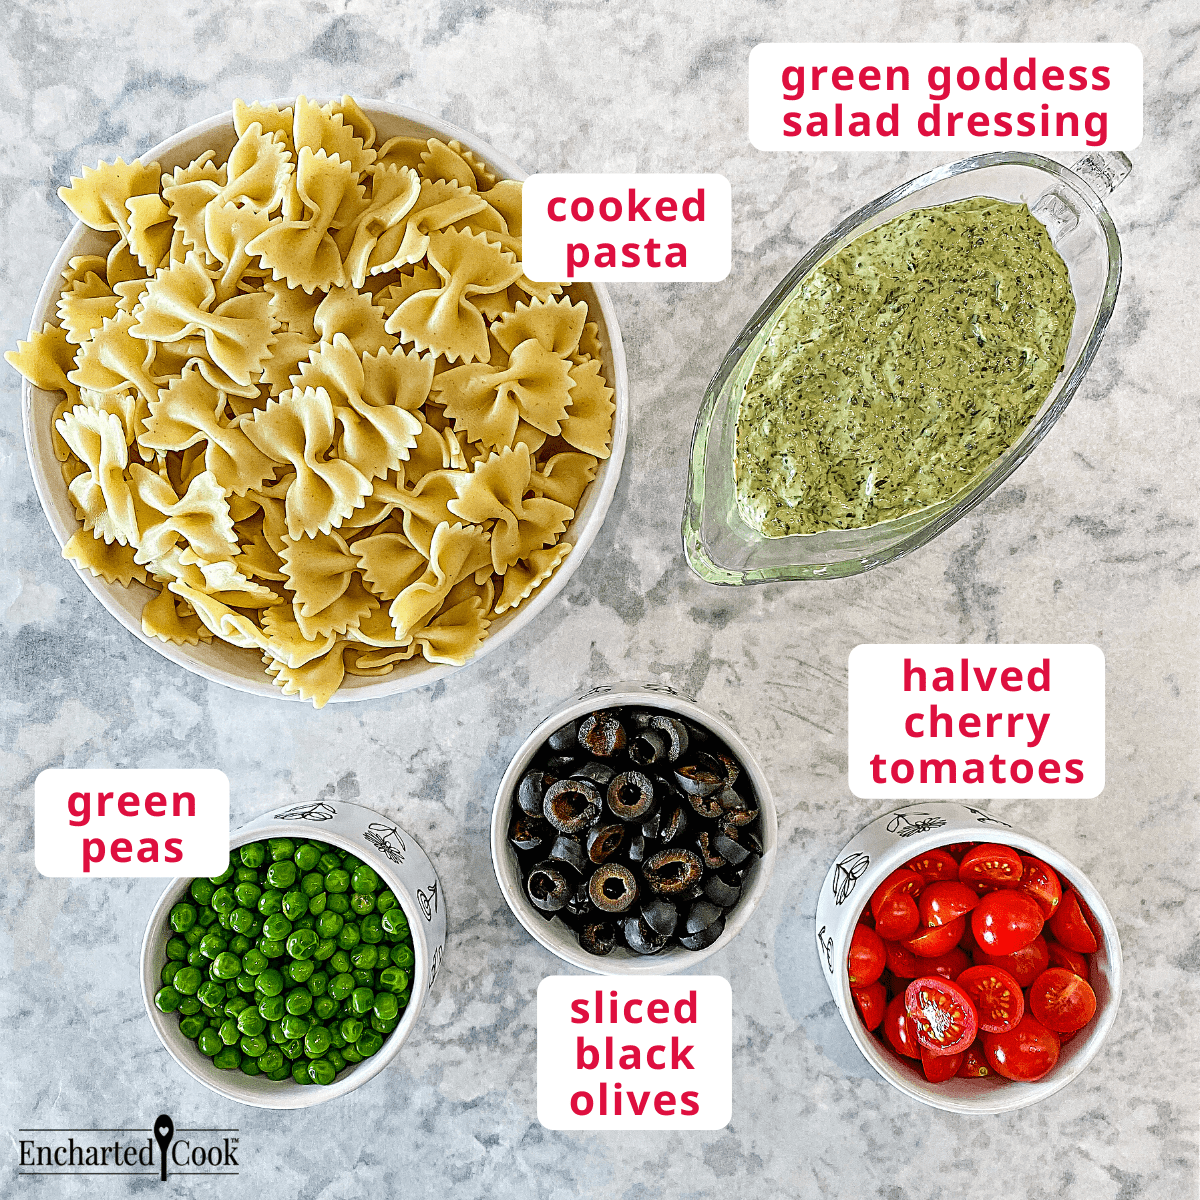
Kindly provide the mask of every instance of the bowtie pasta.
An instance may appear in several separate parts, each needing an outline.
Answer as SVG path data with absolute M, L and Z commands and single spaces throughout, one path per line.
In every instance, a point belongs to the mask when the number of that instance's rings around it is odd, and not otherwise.
M 611 442 L 614 403 L 603 374 L 597 323 L 563 285 L 530 282 L 521 264 L 521 184 L 501 179 L 459 142 L 397 137 L 380 143 L 371 121 L 350 97 L 320 107 L 301 96 L 291 108 L 235 103 L 236 145 L 222 164 L 211 151 L 165 174 L 156 163 L 101 163 L 58 191 L 72 213 L 111 242 L 107 253 L 74 257 L 64 272 L 57 318 L 5 356 L 36 387 L 63 395 L 51 414 L 57 457 L 81 526 L 62 551 L 78 568 L 110 582 L 151 588 L 141 619 L 145 634 L 179 646 L 222 639 L 260 657 L 277 687 L 323 706 L 349 674 L 380 677 L 412 657 L 461 666 L 483 642 L 493 617 L 516 608 L 552 575 L 573 548 L 562 537 Z

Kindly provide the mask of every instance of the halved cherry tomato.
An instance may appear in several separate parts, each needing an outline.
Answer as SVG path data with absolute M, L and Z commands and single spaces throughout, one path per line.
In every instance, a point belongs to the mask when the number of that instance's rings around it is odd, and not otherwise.
M 1019 885 L 1020 890 L 1032 896 L 1038 904 L 1045 919 L 1049 920 L 1060 903 L 1062 896 L 1062 886 L 1057 874 L 1047 864 L 1032 856 L 1020 855 L 1023 870 Z
M 992 956 L 978 948 L 972 957 L 977 965 L 990 965 L 1002 967 L 1012 975 L 1022 987 L 1026 987 L 1049 966 L 1049 953 L 1045 937 L 1038 936 L 1032 943 L 1013 954 L 1002 956 Z
M 904 980 L 911 979 L 925 973 L 924 963 L 898 942 L 890 941 L 884 941 L 888 969 L 897 979 Z
M 920 1058 L 920 1049 L 918 1044 L 916 1027 L 906 1012 L 904 993 L 900 993 L 891 1000 L 886 1009 L 883 1025 L 885 1037 L 894 1050 L 900 1055 L 912 1058 Z
M 905 868 L 920 873 L 927 884 L 941 880 L 958 880 L 958 861 L 944 849 L 935 848 L 905 863 Z
M 966 953 L 956 945 L 945 954 L 931 958 L 917 959 L 914 955 L 913 960 L 920 968 L 913 974 L 939 975 L 946 979 L 956 980 L 960 974 L 971 966 L 971 961 Z
M 1045 971 L 1029 986 L 1029 1009 L 1042 1024 L 1055 1033 L 1065 1034 L 1077 1031 L 1089 1022 L 1097 1009 L 1096 997 L 1088 982 L 1070 969 L 1053 967 Z
M 1042 912 L 1036 900 L 1031 896 L 1019 891 L 996 891 L 984 896 L 971 913 L 972 932 L 979 947 L 990 955 L 1001 956 L 1014 953 L 1031 943 L 1041 933 L 1044 923 Z
M 868 906 L 863 909 L 860 913 L 857 922 L 860 925 L 865 925 L 874 929 L 874 918 Z
M 852 938 L 848 956 L 848 968 L 850 984 L 855 988 L 864 988 L 876 982 L 886 967 L 886 954 L 883 942 L 876 931 L 861 925 L 855 928 Z
M 971 927 L 970 922 L 966 921 L 964 925 L 964 933 L 958 945 L 969 955 L 973 955 L 978 948 Z
M 1043 1077 L 1056 1065 L 1059 1056 L 1060 1044 L 1058 1037 L 1027 1012 L 1016 1028 L 1005 1033 L 983 1033 L 983 1044 L 989 1066 L 1000 1075 L 1015 1081 L 1034 1081 Z
M 875 930 L 879 936 L 885 940 L 900 940 L 911 936 L 918 930 L 920 923 L 918 908 L 912 897 L 903 891 L 896 891 L 881 900 L 877 907 L 872 901 L 876 918 Z
M 923 1071 L 927 1080 L 933 1083 L 941 1083 L 955 1076 L 959 1071 L 964 1057 L 963 1053 L 941 1054 L 934 1054 L 922 1046 L 921 1051 L 921 1062 Z
M 976 1009 L 980 1029 L 986 1032 L 1006 1032 L 1016 1027 L 1024 1013 L 1025 1003 L 1020 984 L 1009 972 L 1000 967 L 984 965 L 967 968 L 956 980 L 957 985 L 968 995 Z
M 918 906 L 922 926 L 932 928 L 949 923 L 971 911 L 979 903 L 979 897 L 965 885 L 956 881 L 939 881 L 928 884 L 921 894 Z
M 1049 959 L 1051 966 L 1064 968 L 1072 971 L 1087 981 L 1090 977 L 1089 962 L 1087 956 L 1079 952 L 1071 950 L 1055 942 L 1048 941 L 1048 947 Z
M 882 983 L 874 983 L 864 988 L 852 988 L 852 994 L 864 1025 L 870 1031 L 874 1031 L 883 1021 L 888 1001 L 886 991 Z
M 966 917 L 959 917 L 947 924 L 920 930 L 913 935 L 902 940 L 902 945 L 920 958 L 930 958 L 944 955 L 957 945 L 966 923 Z
M 966 852 L 972 848 L 973 843 L 958 843 L 948 845 L 942 848 L 959 862 Z
M 976 1011 L 966 993 L 953 982 L 937 976 L 926 976 L 911 981 L 904 994 L 905 1010 L 915 1026 L 917 1039 L 920 1045 L 935 1054 L 953 1054 L 966 1050 L 979 1031 Z
M 894 893 L 899 892 L 906 894 L 915 902 L 924 886 L 924 879 L 919 873 L 904 868 L 899 868 L 888 875 L 872 894 L 870 904 L 873 913 L 878 921 L 880 905 Z
M 1094 953 L 1098 947 L 1097 939 L 1084 913 L 1083 906 L 1074 890 L 1069 888 L 1064 891 L 1062 900 L 1050 922 L 1050 929 L 1057 941 L 1069 949 L 1084 953 Z
M 957 1073 L 959 1077 L 984 1077 L 991 1074 L 983 1047 L 981 1038 L 977 1038 L 964 1054 L 961 1065 Z
M 1023 868 L 1020 857 L 1015 850 L 1005 845 L 985 843 L 973 847 L 963 858 L 959 867 L 959 880 L 968 885 L 985 882 L 995 887 L 1014 885 L 1021 879 Z

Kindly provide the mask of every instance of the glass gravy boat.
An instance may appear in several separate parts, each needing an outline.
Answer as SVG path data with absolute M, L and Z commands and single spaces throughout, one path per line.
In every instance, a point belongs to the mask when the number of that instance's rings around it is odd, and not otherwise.
M 1121 152 L 1088 153 L 1069 168 L 1034 153 L 1005 152 L 979 155 L 932 170 L 879 197 L 838 225 L 800 260 L 761 305 L 731 347 L 706 390 L 694 430 L 682 538 L 689 566 L 707 582 L 727 585 L 840 578 L 863 572 L 914 551 L 938 535 L 997 489 L 1030 454 L 1065 409 L 1092 362 L 1113 311 L 1121 275 L 1121 250 L 1117 232 L 1100 197 L 1112 191 L 1131 172 L 1130 160 Z M 869 527 L 766 538 L 742 519 L 736 503 L 734 457 L 738 405 L 751 371 L 778 318 L 814 268 L 862 234 L 912 209 L 947 204 L 980 195 L 1028 205 L 1045 227 L 1068 268 L 1077 309 L 1063 369 L 1048 397 L 1019 438 L 960 492 L 946 501 Z

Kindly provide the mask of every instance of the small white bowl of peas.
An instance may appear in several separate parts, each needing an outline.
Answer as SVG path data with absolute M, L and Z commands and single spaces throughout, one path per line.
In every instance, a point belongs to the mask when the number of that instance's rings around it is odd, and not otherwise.
M 414 1026 L 440 966 L 447 931 L 442 890 L 432 863 L 412 837 L 378 812 L 339 800 L 285 805 L 260 816 L 233 834 L 227 871 L 210 878 L 174 880 L 160 898 L 148 921 L 141 956 L 143 998 L 154 1029 L 170 1054 L 194 1079 L 226 1098 L 257 1107 L 291 1109 L 328 1101 L 366 1083 L 394 1059 Z

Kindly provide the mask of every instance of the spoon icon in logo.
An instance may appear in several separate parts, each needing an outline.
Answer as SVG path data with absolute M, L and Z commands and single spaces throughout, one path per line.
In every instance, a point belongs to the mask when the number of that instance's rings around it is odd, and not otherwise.
M 160 1150 L 160 1178 L 164 1183 L 167 1178 L 167 1151 L 174 1134 L 174 1125 L 172 1119 L 164 1114 L 157 1117 L 153 1128 L 154 1136 Z

